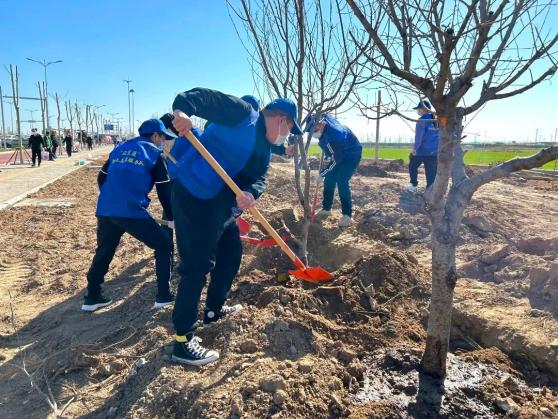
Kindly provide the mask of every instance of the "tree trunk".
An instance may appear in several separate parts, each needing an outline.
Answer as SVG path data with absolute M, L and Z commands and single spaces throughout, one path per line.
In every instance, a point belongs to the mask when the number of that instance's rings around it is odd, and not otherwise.
M 430 303 L 426 345 L 421 364 L 423 371 L 435 377 L 444 378 L 446 373 L 446 361 L 449 343 L 454 288 L 457 280 L 455 261 L 456 238 L 442 239 L 442 234 L 432 234 L 432 293 Z

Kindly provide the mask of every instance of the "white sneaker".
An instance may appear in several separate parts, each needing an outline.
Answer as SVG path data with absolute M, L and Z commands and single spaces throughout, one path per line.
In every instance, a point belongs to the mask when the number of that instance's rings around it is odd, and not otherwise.
M 342 216 L 338 223 L 339 227 L 347 227 L 352 223 L 352 219 L 350 216 L 346 215 L 342 215 Z
M 319 219 L 324 219 L 328 217 L 332 214 L 330 210 L 320 209 L 316 214 L 316 219 L 321 220 Z
M 418 191 L 418 187 L 413 185 L 409 183 L 406 187 L 406 191 L 413 193 L 417 193 Z

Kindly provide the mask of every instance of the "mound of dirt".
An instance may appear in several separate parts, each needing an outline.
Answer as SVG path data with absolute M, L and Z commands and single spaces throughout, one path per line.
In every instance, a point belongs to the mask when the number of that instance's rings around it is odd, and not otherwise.
M 103 287 L 115 304 L 91 314 L 80 312 L 86 273 L 95 247 L 95 204 L 97 193 L 94 170 L 82 169 L 37 193 L 34 198 L 76 198 L 74 207 L 19 207 L 0 212 L 0 220 L 8 235 L 1 234 L 0 299 L 3 309 L 0 319 L 0 417 L 47 417 L 51 412 L 40 390 L 67 408 L 64 414 L 70 417 L 99 418 L 176 417 L 192 418 L 269 417 L 279 418 L 354 417 L 500 417 L 518 414 L 528 417 L 555 416 L 558 411 L 557 396 L 553 389 L 532 385 L 516 370 L 532 364 L 551 372 L 555 348 L 545 336 L 556 336 L 550 316 L 534 317 L 527 300 L 516 301 L 494 283 L 458 283 L 455 323 L 468 340 L 502 348 L 467 351 L 450 357 L 448 386 L 443 396 L 416 371 L 425 340 L 425 322 L 428 315 L 429 282 L 427 237 L 430 229 L 417 197 L 406 196 L 402 189 L 406 179 L 396 172 L 385 178 L 354 177 L 355 224 L 345 230 L 337 227 L 337 214 L 310 227 L 309 264 L 322 266 L 335 274 L 335 281 L 317 286 L 293 278 L 279 283 L 275 276 L 293 267 L 290 261 L 277 247 L 257 248 L 245 243 L 245 257 L 229 298 L 232 304 L 241 303 L 245 310 L 198 330 L 204 344 L 220 353 L 219 361 L 198 369 L 169 362 L 173 334 L 171 309 L 150 310 L 156 290 L 152 251 L 125 235 Z M 270 172 L 268 190 L 258 202 L 259 208 L 295 249 L 302 231 L 300 209 L 293 187 L 292 164 L 274 164 Z M 482 263 L 504 270 L 512 255 L 520 253 L 528 265 L 536 259 L 547 270 L 554 253 L 525 247 L 538 254 L 516 252 L 518 243 L 503 251 L 496 240 L 486 243 L 471 232 L 466 263 L 482 256 Z M 529 325 L 528 331 L 510 332 L 520 318 Z M 528 350 L 530 356 L 513 363 L 506 354 L 518 355 Z M 23 361 L 33 377 L 34 389 L 21 369 Z M 249 234 L 259 237 L 266 234 L 256 223 Z M 551 387 L 551 377 L 536 382 Z M 152 214 L 160 214 L 160 206 L 153 205 Z M 493 203 L 491 216 L 500 214 Z M 497 231 L 486 236 L 492 241 Z
M 384 178 L 389 176 L 387 171 L 376 164 L 375 165 L 373 161 L 367 160 L 362 161 L 357 169 L 357 174 L 362 176 L 373 177 L 379 177 Z
M 558 263 L 553 263 L 549 268 L 535 267 L 531 268 L 529 275 L 530 287 L 529 292 L 530 301 L 533 308 L 545 309 L 553 313 L 558 318 Z

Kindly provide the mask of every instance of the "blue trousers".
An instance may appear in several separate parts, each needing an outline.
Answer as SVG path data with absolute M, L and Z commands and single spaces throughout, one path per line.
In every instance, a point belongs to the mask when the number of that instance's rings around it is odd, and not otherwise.
M 324 181 L 324 186 L 322 206 L 323 210 L 331 210 L 333 203 L 335 188 L 337 186 L 342 208 L 342 214 L 345 215 L 352 216 L 352 199 L 349 181 L 355 172 L 360 162 L 360 158 L 352 160 L 345 161 L 336 164 L 334 168 L 326 174 Z
M 431 186 L 434 182 L 436 176 L 437 168 L 437 156 L 418 156 L 410 155 L 409 170 L 410 179 L 410 183 L 414 186 L 418 186 L 418 170 L 421 164 L 424 164 L 425 172 L 427 183 L 426 187 Z

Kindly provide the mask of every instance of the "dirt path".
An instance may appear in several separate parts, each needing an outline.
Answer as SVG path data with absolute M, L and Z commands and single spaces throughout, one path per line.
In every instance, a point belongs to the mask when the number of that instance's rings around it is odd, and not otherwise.
M 151 311 L 155 291 L 153 258 L 150 251 L 133 239 L 125 237 L 111 266 L 106 287 L 117 303 L 92 315 L 80 311 L 86 274 L 95 246 L 96 171 L 84 167 L 34 195 L 33 199 L 56 198 L 59 206 L 21 206 L 0 212 L 2 226 L 0 270 L 0 418 L 46 417 L 52 410 L 21 369 L 24 363 L 35 385 L 47 395 L 49 386 L 59 408 L 67 404 L 67 417 L 215 417 L 498 417 L 506 414 L 527 417 L 552 417 L 558 413 L 558 399 L 551 369 L 537 365 L 536 351 L 518 354 L 516 341 L 544 349 L 555 335 L 521 333 L 523 327 L 557 330 L 555 315 L 545 299 L 556 258 L 553 239 L 558 234 L 555 184 L 512 181 L 482 188 L 469 213 L 459 251 L 460 268 L 470 280 L 460 283 L 456 299 L 459 312 L 446 392 L 415 372 L 425 337 L 424 326 L 428 313 L 429 227 L 418 197 L 404 193 L 405 175 L 397 172 L 377 172 L 388 177 L 357 176 L 354 180 L 355 222 L 351 229 L 339 230 L 335 216 L 311 228 L 312 261 L 336 272 L 336 281 L 320 288 L 293 281 L 280 285 L 274 277 L 291 265 L 277 249 L 248 248 L 230 299 L 247 307 L 237 316 L 204 328 L 199 335 L 222 353 L 220 361 L 197 370 L 168 362 L 168 344 L 172 341 L 171 310 Z M 284 234 L 298 234 L 300 214 L 293 196 L 290 165 L 273 165 L 267 193 L 261 198 L 260 208 Z M 513 325 L 499 310 L 517 302 Z M 376 289 L 374 308 L 364 290 L 371 285 Z M 535 300 L 542 315 L 535 318 L 528 309 Z M 529 359 L 529 369 L 518 359 Z M 481 298 L 478 294 L 502 297 Z M 489 315 L 491 323 L 480 322 Z

